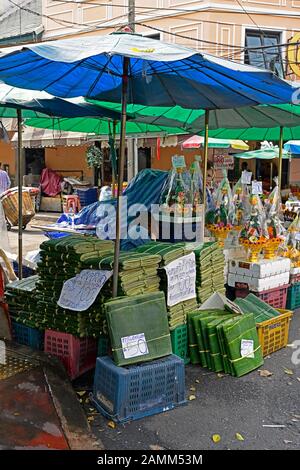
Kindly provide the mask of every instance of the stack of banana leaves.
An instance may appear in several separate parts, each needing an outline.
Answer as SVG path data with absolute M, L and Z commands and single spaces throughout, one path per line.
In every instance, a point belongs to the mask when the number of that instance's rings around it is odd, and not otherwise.
M 44 329 L 52 329 L 82 337 L 88 336 L 93 337 L 98 337 L 102 334 L 107 334 L 106 320 L 103 307 L 104 299 L 101 291 L 93 305 L 83 312 L 77 312 L 60 308 L 57 304 L 64 282 L 73 277 L 84 269 L 86 269 L 86 264 L 89 260 L 112 253 L 114 247 L 113 242 L 100 240 L 92 237 L 70 236 L 62 239 L 50 240 L 41 244 L 41 259 L 38 265 L 38 279 L 36 283 L 35 326 Z
M 188 328 L 190 359 L 193 364 L 198 364 L 211 370 L 217 372 L 224 372 L 239 377 L 259 367 L 263 364 L 263 360 L 261 348 L 258 338 L 255 319 L 253 314 L 238 315 L 227 310 L 210 309 L 212 310 L 200 310 L 188 313 Z
M 168 296 L 168 282 L 166 272 L 164 268 L 170 263 L 191 252 L 191 250 L 187 249 L 185 243 L 150 242 L 137 248 L 133 251 L 146 254 L 160 255 L 161 261 L 159 266 L 160 288 L 165 294 L 166 300 Z M 167 306 L 170 331 L 181 325 L 186 323 L 186 316 L 187 312 L 194 310 L 197 304 L 197 298 L 176 303 L 178 304 L 171 306 Z
M 197 299 L 199 304 L 203 303 L 210 297 L 212 293 L 217 292 L 225 293 L 224 282 L 224 273 L 225 261 L 223 251 L 216 242 L 207 242 L 197 246 L 197 247 L 193 249 L 196 257 L 197 275 L 196 288 L 197 286 Z
M 236 298 L 235 302 L 240 308 L 244 314 L 249 313 L 253 313 L 256 323 L 260 323 L 278 316 L 280 312 L 260 299 L 254 294 L 250 293 L 246 298 Z
M 17 280 L 7 285 L 5 295 L 6 300 L 9 309 L 10 317 L 15 321 L 29 327 L 36 327 L 37 320 L 36 313 L 36 284 L 38 280 L 38 276 L 36 275 L 21 280 Z
M 161 258 L 159 255 L 155 255 L 140 253 L 131 252 L 120 252 L 119 261 L 118 290 L 118 296 L 130 296 L 159 291 L 159 284 L 160 280 L 158 274 L 158 269 Z M 89 268 L 107 270 L 112 270 L 114 263 L 114 257 L 111 253 L 106 255 L 99 256 L 84 262 L 85 267 Z M 111 298 L 112 288 L 112 277 L 104 286 L 101 292 L 105 299 Z

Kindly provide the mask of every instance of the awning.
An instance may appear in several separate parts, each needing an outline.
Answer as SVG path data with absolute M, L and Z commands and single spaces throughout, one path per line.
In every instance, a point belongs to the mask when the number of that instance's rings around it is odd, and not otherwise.
M 240 150 L 248 150 L 249 146 L 241 140 L 233 139 L 224 139 L 210 138 L 209 136 L 208 143 L 208 147 L 213 148 L 230 148 Z M 187 149 L 192 149 L 199 148 L 204 146 L 204 136 L 195 135 L 182 142 L 182 148 Z
M 42 129 L 30 128 L 24 127 L 23 138 L 23 148 L 59 147 L 57 146 L 77 146 L 86 145 L 89 143 L 88 139 L 88 135 L 84 133 L 80 133 L 57 131 Z M 16 133 L 12 139 L 13 146 L 17 146 L 18 137 Z

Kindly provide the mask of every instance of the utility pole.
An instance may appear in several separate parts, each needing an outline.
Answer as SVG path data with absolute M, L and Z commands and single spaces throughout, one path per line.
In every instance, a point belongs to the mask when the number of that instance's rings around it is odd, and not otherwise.
M 135 0 L 128 0 L 128 26 L 131 28 L 132 32 L 135 32 Z

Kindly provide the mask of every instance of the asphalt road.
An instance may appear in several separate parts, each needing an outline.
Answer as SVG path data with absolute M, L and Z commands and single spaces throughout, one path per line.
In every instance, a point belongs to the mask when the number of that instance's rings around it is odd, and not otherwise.
M 300 365 L 294 365 L 291 360 L 294 349 L 287 347 L 266 358 L 262 368 L 273 373 L 272 377 L 260 377 L 258 370 L 240 378 L 226 376 L 220 377 L 198 366 L 186 366 L 186 384 L 187 396 L 194 393 L 197 398 L 184 407 L 123 425 L 119 425 L 114 429 L 108 428 L 108 421 L 99 414 L 94 414 L 89 403 L 84 405 L 87 413 L 91 418 L 92 430 L 102 441 L 106 449 L 113 450 L 139 449 L 148 450 L 152 447 L 177 450 L 236 449 L 291 449 L 300 449 Z M 289 342 L 300 340 L 300 311 L 297 311 L 292 321 Z M 77 389 L 91 388 L 92 376 L 87 376 L 76 384 Z M 222 437 L 219 443 L 213 443 L 212 434 L 218 434 Z M 236 437 L 236 433 L 243 435 L 244 441 L 239 441 Z M 279 425 L 284 427 L 264 427 L 264 425 Z M 285 369 L 291 370 L 293 375 L 286 374 Z M 196 392 L 190 391 L 190 387 L 196 387 Z

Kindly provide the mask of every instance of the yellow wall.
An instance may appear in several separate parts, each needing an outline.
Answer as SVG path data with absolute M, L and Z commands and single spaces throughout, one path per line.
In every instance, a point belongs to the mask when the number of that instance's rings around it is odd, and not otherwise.
M 85 160 L 86 146 L 81 146 L 79 147 L 68 147 L 46 148 L 45 151 L 45 161 L 47 168 L 50 168 L 54 170 L 83 170 L 84 174 L 84 178 L 88 178 L 92 177 L 92 170 L 88 168 Z M 78 173 L 74 172 L 74 176 L 78 176 Z M 71 172 L 69 175 L 71 176 Z
M 7 164 L 9 165 L 9 174 L 14 176 L 15 172 L 15 149 L 10 142 L 7 143 L 1 140 L 0 141 L 0 161 L 2 165 Z M 9 132 L 9 136 L 10 138 L 14 134 Z

